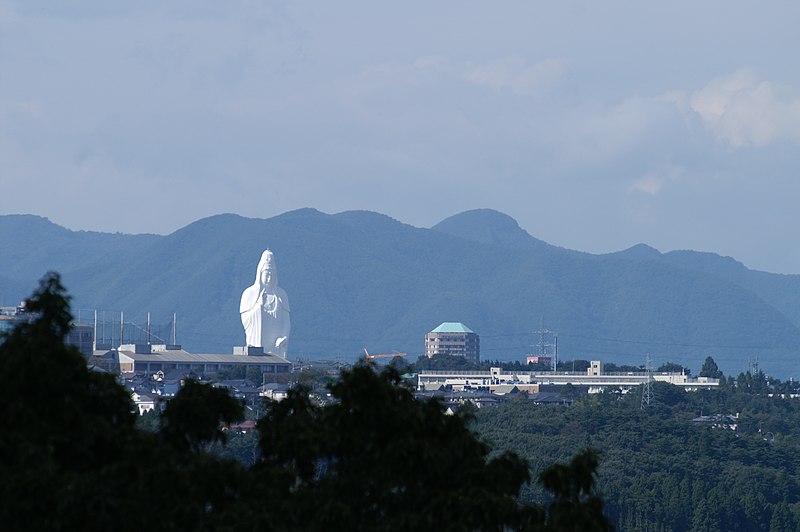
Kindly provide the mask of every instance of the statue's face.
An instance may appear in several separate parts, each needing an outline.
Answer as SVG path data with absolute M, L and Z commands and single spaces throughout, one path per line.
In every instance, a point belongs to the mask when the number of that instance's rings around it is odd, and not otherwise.
M 263 286 L 272 286 L 275 276 L 274 275 L 274 265 L 272 261 L 267 261 L 264 267 L 260 273 L 260 281 Z

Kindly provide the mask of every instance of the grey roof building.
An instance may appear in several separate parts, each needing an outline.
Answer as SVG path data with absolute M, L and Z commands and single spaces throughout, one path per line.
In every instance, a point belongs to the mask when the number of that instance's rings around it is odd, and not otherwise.
M 94 358 L 101 360 L 105 359 L 107 364 L 115 367 L 109 368 L 123 373 L 154 373 L 160 371 L 166 373 L 172 370 L 192 371 L 198 374 L 215 373 L 221 370 L 230 369 L 237 366 L 256 367 L 263 373 L 287 373 L 291 371 L 292 363 L 281 357 L 268 354 L 253 355 L 237 354 L 201 354 L 189 353 L 178 346 L 151 344 L 123 344 L 116 350 L 95 352 Z

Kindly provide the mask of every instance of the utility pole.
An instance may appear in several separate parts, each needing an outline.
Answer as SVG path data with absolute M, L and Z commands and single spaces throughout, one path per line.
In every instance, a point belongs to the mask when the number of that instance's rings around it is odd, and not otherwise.
M 553 333 L 554 341 L 553 357 L 554 363 L 554 368 L 557 368 L 558 358 L 558 338 L 556 333 Z M 574 360 L 573 362 L 573 372 L 574 370 Z
M 647 407 L 649 407 L 653 398 L 652 383 L 653 379 L 652 374 L 651 362 L 649 353 L 647 352 L 645 369 L 647 378 L 646 382 L 642 385 L 641 409 L 643 410 Z

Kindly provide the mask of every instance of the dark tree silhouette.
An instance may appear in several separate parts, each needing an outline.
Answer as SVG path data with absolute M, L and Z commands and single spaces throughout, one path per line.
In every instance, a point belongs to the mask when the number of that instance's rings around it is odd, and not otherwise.
M 189 379 L 182 386 L 179 394 L 168 403 L 161 421 L 161 434 L 164 439 L 181 450 L 199 451 L 207 445 L 217 442 L 225 444 L 226 436 L 221 428 L 244 419 L 244 405 L 231 396 L 226 389 L 217 388 Z
M 613 530 L 613 526 L 603 513 L 603 500 L 595 491 L 595 479 L 598 457 L 593 451 L 585 450 L 578 454 L 567 465 L 555 464 L 540 474 L 540 480 L 545 488 L 555 495 L 546 513 L 546 526 L 548 530 L 562 531 L 603 532 Z
M 707 356 L 702 366 L 700 371 L 699 376 L 703 377 L 714 378 L 723 378 L 724 376 L 711 356 Z
M 271 404 L 266 415 L 259 424 L 264 469 L 282 471 L 292 497 L 293 521 L 305 530 L 329 530 L 335 528 L 351 530 L 493 530 L 503 526 L 518 526 L 525 509 L 517 500 L 519 489 L 529 478 L 527 465 L 514 454 L 504 453 L 489 459 L 489 446 L 478 440 L 468 428 L 468 415 L 444 416 L 439 401 L 416 401 L 411 391 L 402 385 L 399 374 L 391 367 L 378 374 L 364 363 L 342 372 L 341 379 L 330 388 L 335 402 L 325 407 L 316 407 L 303 389 L 295 390 L 283 402 Z

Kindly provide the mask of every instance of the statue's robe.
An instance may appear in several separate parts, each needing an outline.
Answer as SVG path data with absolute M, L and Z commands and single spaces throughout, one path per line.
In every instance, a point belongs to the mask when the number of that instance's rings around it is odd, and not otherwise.
M 286 342 L 280 348 L 275 345 L 280 338 L 287 337 L 287 344 L 290 330 L 290 309 L 287 295 L 283 289 L 275 287 L 271 294 L 266 290 L 260 291 L 258 286 L 250 286 L 243 292 L 240 304 L 240 313 L 246 336 L 246 342 L 248 346 L 261 347 L 266 351 L 286 357 Z

